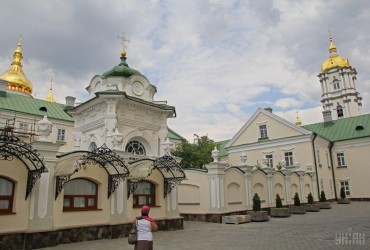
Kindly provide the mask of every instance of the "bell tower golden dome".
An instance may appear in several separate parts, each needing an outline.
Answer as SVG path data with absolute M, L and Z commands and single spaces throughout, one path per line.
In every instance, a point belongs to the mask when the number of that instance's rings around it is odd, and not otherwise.
M 22 63 L 23 55 L 21 47 L 21 40 L 22 38 L 20 34 L 20 36 L 17 47 L 15 50 L 13 56 L 13 62 L 12 62 L 10 67 L 9 68 L 4 74 L 0 75 L 0 80 L 6 81 L 7 83 L 7 89 L 12 91 L 19 92 L 32 96 L 32 90 L 33 86 L 29 80 L 27 78 L 22 68 Z
M 337 49 L 334 43 L 333 44 L 333 39 L 331 34 L 329 34 L 329 39 L 330 43 L 329 48 L 330 55 L 329 58 L 324 61 L 321 68 L 321 72 L 324 72 L 330 69 L 337 67 L 349 67 L 350 65 L 349 60 L 337 54 Z

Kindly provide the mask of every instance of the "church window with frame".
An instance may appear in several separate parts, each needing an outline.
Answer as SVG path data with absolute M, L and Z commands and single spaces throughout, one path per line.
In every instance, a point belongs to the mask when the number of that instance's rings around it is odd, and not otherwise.
M 334 77 L 333 82 L 333 86 L 334 90 L 339 90 L 340 88 L 340 84 L 339 80 Z
M 65 183 L 64 190 L 63 211 L 93 210 L 97 210 L 97 202 L 98 196 L 97 194 L 98 186 L 95 182 L 82 178 L 77 178 L 69 181 Z
M 286 164 L 286 166 L 292 166 L 293 164 L 293 152 L 291 151 L 287 152 L 285 152 L 284 155 L 285 160 Z
M 57 133 L 57 141 L 65 141 L 65 136 L 66 132 L 65 129 L 61 128 L 58 128 Z
M 133 193 L 133 207 L 140 207 L 144 205 L 155 206 L 156 204 L 156 197 L 155 193 L 156 193 L 155 185 L 152 183 L 148 181 L 139 181 L 138 185 Z
M 15 185 L 13 181 L 5 177 L 1 176 L 0 177 L 0 214 L 8 214 L 12 213 L 13 208 L 14 192 L 14 187 Z
M 346 194 L 346 195 L 350 195 L 351 192 L 350 191 L 349 181 L 347 180 L 343 180 L 339 182 L 341 183 L 340 184 L 341 188 L 344 188 L 344 190 Z
M 131 153 L 135 155 L 146 155 L 146 151 L 144 145 L 140 142 L 136 140 L 131 140 L 126 146 L 125 151 Z
M 260 125 L 259 127 L 260 135 L 260 139 L 264 139 L 268 138 L 267 127 L 267 125 Z
M 273 155 L 272 154 L 269 154 L 265 155 L 265 156 L 267 160 L 267 166 L 270 168 L 274 168 L 273 161 Z
M 337 157 L 338 167 L 346 167 L 345 157 L 343 152 L 339 152 L 341 153 L 337 153 Z
M 19 123 L 18 128 L 19 132 L 24 132 L 22 133 L 27 132 L 28 132 L 29 129 L 27 128 L 29 128 L 28 123 L 20 122 Z
M 337 117 L 340 118 L 344 117 L 343 107 L 340 105 L 338 105 L 337 108 Z

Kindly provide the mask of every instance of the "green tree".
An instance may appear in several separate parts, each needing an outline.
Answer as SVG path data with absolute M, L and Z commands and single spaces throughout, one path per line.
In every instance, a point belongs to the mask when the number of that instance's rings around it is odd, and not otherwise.
M 199 137 L 200 136 L 195 135 L 194 143 L 189 143 L 188 141 L 184 141 L 178 145 L 175 149 L 172 150 L 172 155 L 182 158 L 182 160 L 180 164 L 182 168 L 203 168 L 204 165 L 209 163 L 213 161 L 211 154 L 212 151 L 217 144 L 213 140 L 209 139 L 207 135 Z
M 300 206 L 301 205 L 300 200 L 298 193 L 295 193 L 294 198 L 294 206 Z
M 253 211 L 260 211 L 261 209 L 261 202 L 260 198 L 257 193 L 255 193 L 253 199 Z
M 320 200 L 320 202 L 326 202 L 327 200 L 325 194 L 325 192 L 323 191 L 321 191 Z
M 276 208 L 282 208 L 282 201 L 279 195 L 280 194 L 276 194 Z

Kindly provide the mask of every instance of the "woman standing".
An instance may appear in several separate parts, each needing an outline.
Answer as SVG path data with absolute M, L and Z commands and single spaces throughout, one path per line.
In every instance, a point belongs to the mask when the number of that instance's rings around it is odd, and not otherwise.
M 156 224 L 153 219 L 149 217 L 150 206 L 143 206 L 141 210 L 141 216 L 136 218 L 137 219 L 133 222 L 136 223 L 137 221 L 137 242 L 134 249 L 137 250 L 153 250 L 153 237 L 152 232 L 159 230 Z

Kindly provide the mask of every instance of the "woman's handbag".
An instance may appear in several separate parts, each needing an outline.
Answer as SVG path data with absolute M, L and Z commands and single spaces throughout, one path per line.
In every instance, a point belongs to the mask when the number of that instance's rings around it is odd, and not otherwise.
M 134 225 L 133 225 L 131 230 L 129 231 L 128 238 L 128 243 L 131 245 L 135 245 L 137 242 L 137 220 L 136 220 Z

